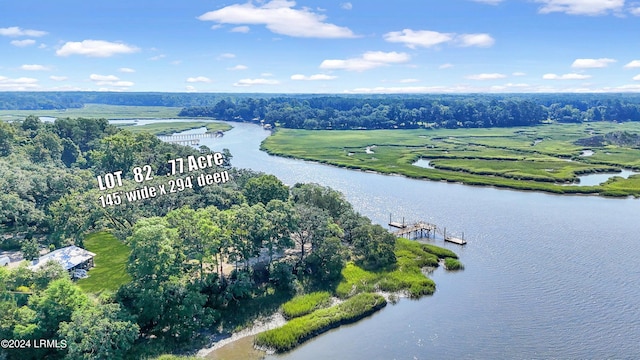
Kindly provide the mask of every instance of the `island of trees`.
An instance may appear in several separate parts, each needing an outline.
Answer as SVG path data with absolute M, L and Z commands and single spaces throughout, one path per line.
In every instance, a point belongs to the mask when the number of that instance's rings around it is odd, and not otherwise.
M 107 120 L 60 118 L 48 124 L 31 115 L 21 122 L 0 122 L 0 247 L 4 250 L 21 250 L 27 260 L 38 259 L 39 253 L 73 244 L 96 252 L 96 265 L 87 278 L 75 282 L 59 264 L 51 261 L 33 272 L 26 263 L 14 269 L 0 268 L 0 338 L 35 342 L 38 338 L 56 341 L 59 346 L 0 350 L 0 356 L 12 359 L 150 358 L 165 352 L 189 352 L 208 343 L 208 335 L 244 327 L 258 316 L 272 313 L 288 301 L 309 303 L 297 298 L 321 292 L 346 300 L 341 307 L 327 308 L 327 301 L 313 301 L 309 309 L 288 314 L 304 327 L 291 326 L 263 335 L 258 342 L 283 352 L 326 328 L 359 319 L 387 304 L 385 299 L 371 292 L 378 290 L 403 291 L 414 297 L 433 293 L 436 284 L 422 274 L 422 267 L 435 267 L 445 258 L 451 264 L 457 256 L 448 250 L 397 238 L 355 211 L 339 192 L 316 184 L 297 184 L 289 188 L 274 176 L 231 167 L 232 155 L 226 150 L 223 165 L 193 171 L 194 176 L 228 170 L 232 181 L 213 186 L 189 186 L 178 194 L 168 194 L 141 201 L 104 206 L 97 200 L 104 192 L 99 189 L 95 177 L 122 170 L 124 192 L 140 186 L 133 179 L 132 167 L 150 165 L 155 178 L 144 184 L 152 185 L 167 181 L 167 159 L 185 158 L 211 152 L 205 146 L 198 149 L 165 143 L 147 132 L 134 133 L 111 126 Z
M 193 106 L 183 108 L 179 115 L 187 117 L 209 117 L 231 121 L 243 121 L 260 120 L 267 125 L 298 129 L 331 129 L 336 130 L 359 129 L 474 128 L 525 126 L 537 125 L 548 122 L 573 123 L 600 121 L 640 121 L 640 97 L 636 95 L 590 95 L 562 94 L 546 95 L 525 94 L 521 95 L 463 95 L 447 96 L 441 95 L 365 97 L 361 96 L 320 96 L 304 98 L 286 96 L 270 98 L 246 98 L 222 99 L 213 106 Z

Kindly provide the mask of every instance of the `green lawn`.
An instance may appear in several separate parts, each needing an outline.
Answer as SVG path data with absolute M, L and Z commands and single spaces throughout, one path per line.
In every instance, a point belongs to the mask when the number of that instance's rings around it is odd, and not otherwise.
M 100 293 L 104 291 L 115 291 L 122 285 L 132 280 L 126 270 L 126 266 L 130 251 L 129 247 L 121 242 L 111 234 L 107 232 L 98 232 L 88 235 L 85 239 L 84 246 L 87 250 L 96 254 L 94 261 L 95 267 L 88 272 L 89 278 L 78 280 L 77 284 L 86 292 L 91 293 Z

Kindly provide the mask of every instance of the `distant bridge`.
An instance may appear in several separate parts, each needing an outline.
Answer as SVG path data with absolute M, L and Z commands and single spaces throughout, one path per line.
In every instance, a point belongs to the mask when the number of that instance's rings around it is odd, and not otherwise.
M 214 138 L 219 137 L 224 135 L 220 132 L 205 132 L 207 133 L 187 134 L 165 135 L 159 135 L 158 137 L 161 141 L 169 143 L 179 144 L 186 145 L 199 145 L 201 139 L 206 138 Z

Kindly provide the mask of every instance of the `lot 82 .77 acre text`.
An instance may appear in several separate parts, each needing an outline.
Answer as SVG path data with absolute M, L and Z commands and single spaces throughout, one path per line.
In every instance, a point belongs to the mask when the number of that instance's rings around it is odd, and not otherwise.
M 191 189 L 195 186 L 202 187 L 216 184 L 225 183 L 231 179 L 227 170 L 210 174 L 190 175 L 169 179 L 163 183 L 154 182 L 154 185 L 147 185 L 128 191 L 115 191 L 101 195 L 98 199 L 102 207 L 121 205 L 123 201 L 132 202 L 156 197 L 162 195 L 181 192 L 187 189 Z M 171 159 L 167 161 L 171 168 L 167 176 L 172 176 L 222 165 L 225 157 L 220 153 L 213 153 L 200 156 L 189 156 L 185 159 L 181 158 Z M 124 185 L 122 177 L 123 171 L 117 171 L 97 177 L 99 189 L 103 191 Z M 153 170 L 150 165 L 132 168 L 134 182 L 141 183 L 153 180 Z

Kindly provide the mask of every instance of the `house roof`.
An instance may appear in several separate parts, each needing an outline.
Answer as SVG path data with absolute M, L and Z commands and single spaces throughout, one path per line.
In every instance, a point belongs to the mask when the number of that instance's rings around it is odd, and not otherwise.
M 59 262 L 65 270 L 69 270 L 87 261 L 95 256 L 95 254 L 79 247 L 75 246 L 69 246 L 64 248 L 58 249 L 42 256 L 36 261 L 32 262 L 31 269 L 36 270 L 46 264 L 49 260 L 53 260 Z

